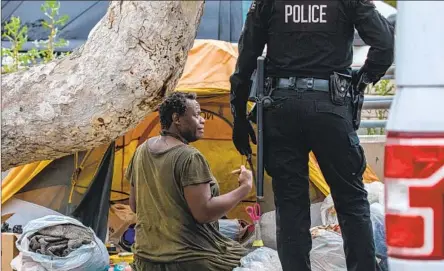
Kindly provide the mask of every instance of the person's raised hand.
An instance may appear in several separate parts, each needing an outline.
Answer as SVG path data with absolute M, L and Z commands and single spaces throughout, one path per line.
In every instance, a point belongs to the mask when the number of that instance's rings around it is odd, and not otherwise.
M 239 176 L 239 185 L 242 186 L 244 185 L 245 186 L 248 188 L 248 192 L 250 192 L 253 186 L 252 170 L 245 169 L 247 168 L 243 165 L 242 164 L 240 169 Z

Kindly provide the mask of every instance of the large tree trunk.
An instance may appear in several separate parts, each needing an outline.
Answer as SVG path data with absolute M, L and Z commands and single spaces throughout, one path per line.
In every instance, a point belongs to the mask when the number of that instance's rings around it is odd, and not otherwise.
M 1 167 L 3 171 L 12 167 L 40 160 L 55 159 L 77 151 L 89 149 L 113 140 L 135 126 L 158 105 L 163 97 L 174 89 L 183 71 L 190 47 L 192 47 L 203 10 L 204 1 L 111 1 L 108 11 L 104 17 L 92 30 L 86 43 L 68 57 L 47 64 L 33 67 L 28 70 L 4 75 L 2 81 L 2 127 L 1 131 L 2 147 Z

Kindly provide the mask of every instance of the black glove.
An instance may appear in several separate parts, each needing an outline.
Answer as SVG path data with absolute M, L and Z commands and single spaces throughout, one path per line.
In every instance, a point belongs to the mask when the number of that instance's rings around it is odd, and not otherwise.
M 367 73 L 361 71 L 353 71 L 352 75 L 353 95 L 353 112 L 352 119 L 353 127 L 356 131 L 359 129 L 361 121 L 361 113 L 364 101 L 364 92 L 367 86 L 367 85 L 371 83 Z
M 363 93 L 368 85 L 371 83 L 372 83 L 372 81 L 368 73 L 364 72 L 361 71 L 363 70 L 356 71 L 358 70 L 353 70 L 352 75 L 352 82 L 353 88 L 355 91 L 355 93 Z
M 241 118 L 239 117 L 234 120 L 233 134 L 232 136 L 233 142 L 236 148 L 241 155 L 248 155 L 252 153 L 251 147 L 249 143 L 249 141 L 250 137 L 253 144 L 257 144 L 255 132 L 250 122 L 245 118 Z

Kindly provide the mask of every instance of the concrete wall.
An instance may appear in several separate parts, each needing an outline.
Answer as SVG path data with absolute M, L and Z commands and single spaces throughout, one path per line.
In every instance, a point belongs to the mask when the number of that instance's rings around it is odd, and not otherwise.
M 372 136 L 364 135 L 360 135 L 361 144 L 364 149 L 368 165 L 373 169 L 379 178 L 383 181 L 384 175 L 384 149 L 386 138 L 384 135 L 376 135 Z

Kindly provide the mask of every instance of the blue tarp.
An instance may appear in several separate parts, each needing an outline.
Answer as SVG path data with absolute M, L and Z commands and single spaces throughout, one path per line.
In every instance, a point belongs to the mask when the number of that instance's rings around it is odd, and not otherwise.
M 197 39 L 211 39 L 227 41 L 237 43 L 242 29 L 246 14 L 251 1 L 225 1 L 207 0 L 205 4 L 203 16 L 197 34 Z M 90 31 L 105 14 L 109 5 L 109 1 L 61 1 L 60 15 L 69 15 L 69 20 L 67 24 L 59 29 L 59 37 L 70 41 L 68 48 L 64 48 L 60 51 L 72 50 L 85 42 Z M 1 0 L 2 14 L 2 32 L 4 24 L 12 16 L 20 17 L 22 23 L 28 25 L 28 37 L 30 41 L 43 39 L 47 39 L 48 33 L 42 26 L 41 20 L 45 18 L 40 8 L 44 1 L 9 1 Z M 33 46 L 31 41 L 24 46 L 25 51 Z M 6 41 L 3 47 L 9 47 Z

